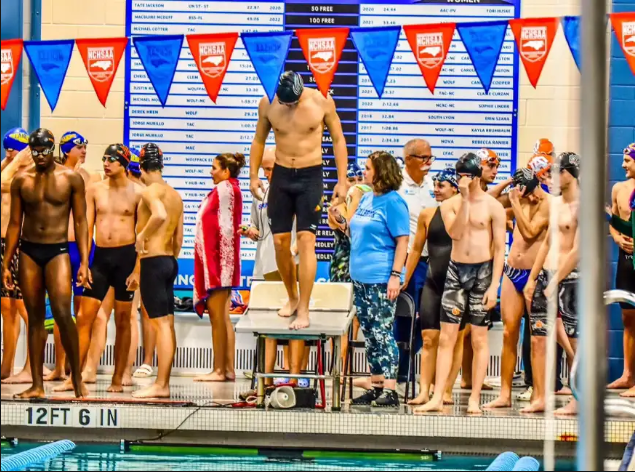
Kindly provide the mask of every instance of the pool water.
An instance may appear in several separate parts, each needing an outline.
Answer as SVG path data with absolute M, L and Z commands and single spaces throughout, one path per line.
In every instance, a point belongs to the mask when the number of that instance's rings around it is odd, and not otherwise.
M 302 459 L 292 451 L 265 456 L 249 452 L 247 456 L 237 455 L 182 455 L 143 453 L 137 452 L 121 453 L 118 446 L 77 446 L 73 453 L 63 455 L 42 465 L 26 469 L 32 471 L 233 471 L 348 471 L 352 470 L 367 471 L 433 471 L 437 470 L 456 471 L 484 471 L 495 458 L 488 456 L 444 456 L 440 461 L 430 461 L 414 460 L 405 456 L 376 456 L 370 461 L 365 453 L 349 454 L 344 458 L 328 455 L 311 459 Z M 36 447 L 32 444 L 21 444 L 18 448 L 2 449 L 2 459 L 16 453 Z M 558 470 L 576 470 L 569 464 L 563 464 Z

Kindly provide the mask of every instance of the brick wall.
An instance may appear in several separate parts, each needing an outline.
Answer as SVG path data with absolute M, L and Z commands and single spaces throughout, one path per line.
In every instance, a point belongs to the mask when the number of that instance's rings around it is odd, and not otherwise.
M 609 175 L 611 188 L 618 181 L 624 180 L 624 172 L 621 168 L 623 157 L 622 151 L 630 143 L 635 142 L 635 79 L 623 55 L 621 48 L 614 35 L 612 35 L 611 52 L 610 84 L 609 127 Z M 621 312 L 618 306 L 613 306 L 610 311 L 609 334 L 609 373 L 611 380 L 621 376 L 623 367 L 623 328 Z M 613 12 L 635 11 L 635 0 L 613 0 Z M 618 250 L 610 237 L 609 242 L 612 280 L 614 279 Z

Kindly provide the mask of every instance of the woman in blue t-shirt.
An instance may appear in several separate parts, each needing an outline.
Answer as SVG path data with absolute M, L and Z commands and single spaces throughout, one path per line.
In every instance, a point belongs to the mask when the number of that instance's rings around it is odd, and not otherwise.
M 364 194 L 350 223 L 351 247 L 350 273 L 354 286 L 357 315 L 366 340 L 367 359 L 371 367 L 373 388 L 360 397 L 353 400 L 353 405 L 370 405 L 380 407 L 399 407 L 396 385 L 399 352 L 393 333 L 396 303 L 400 291 L 401 277 L 407 254 L 409 234 L 409 214 L 406 202 L 398 193 L 403 180 L 401 171 L 394 157 L 386 152 L 377 152 L 370 155 L 366 163 L 366 182 L 372 183 L 373 191 Z

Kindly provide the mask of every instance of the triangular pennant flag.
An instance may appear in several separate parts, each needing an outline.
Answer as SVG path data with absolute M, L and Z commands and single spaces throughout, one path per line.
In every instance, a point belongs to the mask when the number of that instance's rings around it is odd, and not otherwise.
M 508 21 L 501 21 L 482 23 L 476 23 L 472 22 L 464 23 L 457 23 L 456 28 L 460 36 L 474 67 L 476 73 L 486 92 L 489 93 L 492 81 L 500 55 L 507 30 Z
M 362 28 L 351 30 L 350 34 L 369 77 L 379 97 L 382 97 L 385 86 L 399 38 L 401 30 L 401 26 L 388 26 L 390 27 Z
M 128 38 L 108 38 L 104 39 L 77 39 L 76 43 L 94 89 L 101 104 L 105 107 L 109 93 L 120 63 L 128 43 Z
M 57 40 L 53 41 L 28 41 L 24 43 L 24 49 L 29 59 L 46 98 L 52 111 L 54 111 L 58 101 L 70 62 L 73 50 L 74 40 Z
M 184 37 L 183 35 L 134 37 L 134 45 L 143 66 L 149 78 L 162 105 L 165 107 L 173 80 L 178 64 Z
M 203 82 L 210 98 L 215 104 L 218 97 L 220 89 L 229 65 L 234 48 L 238 38 L 238 33 L 222 33 L 218 34 L 187 35 L 187 39 L 190 50 L 200 73 Z
M 410 46 L 414 54 L 428 88 L 433 94 L 442 69 L 448 54 L 456 27 L 456 23 L 443 23 L 443 24 L 409 25 L 404 25 L 404 30 Z
M 327 96 L 344 49 L 349 33 L 349 28 L 325 28 L 323 29 L 306 29 L 296 30 L 296 36 L 297 36 L 305 58 L 314 77 L 318 88 L 326 98 Z
M 2 110 L 5 110 L 15 77 L 20 71 L 20 64 L 23 48 L 23 40 L 19 39 L 12 40 L 1 40 L 1 97 L 0 104 Z
M 241 35 L 246 51 L 270 101 L 273 102 L 278 87 L 280 75 L 282 74 L 285 63 L 293 35 L 293 31 L 286 31 L 282 32 L 242 33 Z
M 568 44 L 577 67 L 581 71 L 581 56 L 580 33 L 580 23 L 581 17 L 577 16 L 566 16 L 562 18 L 563 31 Z
M 521 59 L 524 65 L 531 84 L 536 88 L 543 69 L 552 47 L 560 23 L 558 18 L 528 18 L 526 19 L 519 19 L 509 20 L 509 24 L 515 37 Z
M 635 75 L 635 12 L 625 12 L 623 13 L 614 13 L 610 15 L 612 25 L 619 43 L 624 53 L 626 59 L 629 64 L 634 75 Z

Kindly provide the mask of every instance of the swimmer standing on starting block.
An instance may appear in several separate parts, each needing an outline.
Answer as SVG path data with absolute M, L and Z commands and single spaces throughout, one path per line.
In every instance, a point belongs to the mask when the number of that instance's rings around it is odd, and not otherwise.
M 19 280 L 29 318 L 28 347 L 31 355 L 32 387 L 16 397 L 23 399 L 43 398 L 45 394 L 43 383 L 43 366 L 45 346 L 48 336 L 45 326 L 45 293 L 48 292 L 55 321 L 59 329 L 64 349 L 70 359 L 73 388 L 77 398 L 88 396 L 88 391 L 82 384 L 79 356 L 79 344 L 77 330 L 71 314 L 71 269 L 69 253 L 68 228 L 71 211 L 74 218 L 74 228 L 81 261 L 77 276 L 77 283 L 89 289 L 88 246 L 88 235 L 84 181 L 79 174 L 56 164 L 53 156 L 55 145 L 53 134 L 46 129 L 39 129 L 30 135 L 29 144 L 35 166 L 23 171 L 15 177 L 11 187 L 11 215 L 7 233 L 6 252 L 2 270 L 3 285 L 11 291 L 15 285 L 9 267 L 20 240 L 20 269 Z
M 278 314 L 283 317 L 298 316 L 290 326 L 291 331 L 309 327 L 309 304 L 317 269 L 317 261 L 315 251 L 316 235 L 323 211 L 323 174 L 322 141 L 325 124 L 331 136 L 338 177 L 338 182 L 333 190 L 336 201 L 345 198 L 347 193 L 346 178 L 348 160 L 346 142 L 333 99 L 322 95 L 318 91 L 304 88 L 302 77 L 296 72 L 285 72 L 280 79 L 277 95 L 271 104 L 266 96 L 260 102 L 258 123 L 250 154 L 251 191 L 255 198 L 262 200 L 265 186 L 258 176 L 269 132 L 273 129 L 276 143 L 276 162 L 270 184 L 268 210 L 276 252 L 276 262 L 290 299 Z M 297 225 L 297 242 L 300 259 L 300 289 L 298 293 L 295 261 L 291 252 L 292 229 L 295 218 Z

